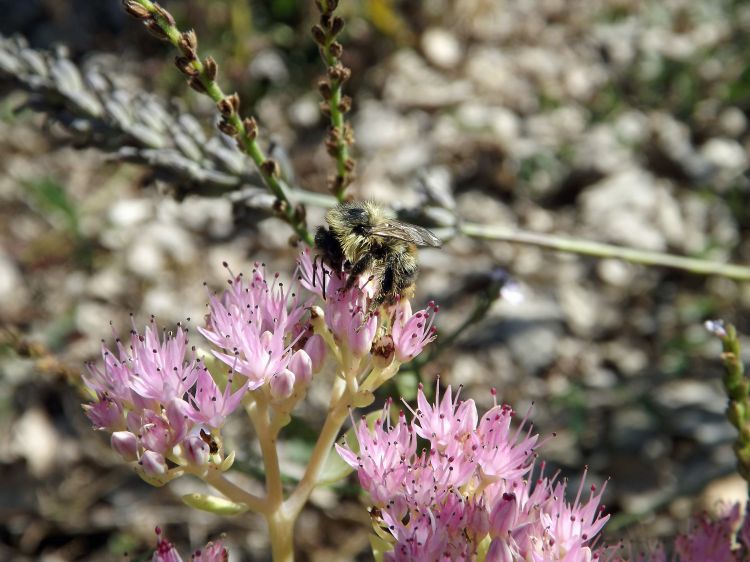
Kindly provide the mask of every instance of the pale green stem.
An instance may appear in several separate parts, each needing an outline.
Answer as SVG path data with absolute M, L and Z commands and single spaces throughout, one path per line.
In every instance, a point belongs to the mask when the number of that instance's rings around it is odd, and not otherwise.
M 281 506 L 283 499 L 283 492 L 280 467 L 276 446 L 278 433 L 278 427 L 272 430 L 269 418 L 268 404 L 265 396 L 256 395 L 246 407 L 247 413 L 253 423 L 260 446 L 264 465 L 267 494 L 268 513 L 274 513 Z
M 303 477 L 285 503 L 285 507 L 292 518 L 296 518 L 304 506 L 313 490 L 347 415 L 349 394 L 345 391 L 331 406 L 324 424 L 314 448 Z
M 470 237 L 524 244 L 565 252 L 602 258 L 613 258 L 643 265 L 668 267 L 703 275 L 716 275 L 742 281 L 750 281 L 750 267 L 731 264 L 726 264 L 663 253 L 557 236 L 523 231 L 509 227 L 463 223 L 459 228 L 462 233 Z
M 267 518 L 269 530 L 269 534 L 272 550 L 272 558 L 273 562 L 294 562 L 294 541 L 293 534 L 296 515 L 293 517 L 286 516 L 283 509 L 279 508 Z

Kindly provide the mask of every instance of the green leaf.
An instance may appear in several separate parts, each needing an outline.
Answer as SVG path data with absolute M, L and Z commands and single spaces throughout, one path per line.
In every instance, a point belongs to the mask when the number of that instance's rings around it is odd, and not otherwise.
M 182 496 L 182 501 L 190 507 L 220 515 L 237 515 L 245 512 L 249 509 L 246 504 L 234 502 L 225 498 L 197 493 L 193 493 Z

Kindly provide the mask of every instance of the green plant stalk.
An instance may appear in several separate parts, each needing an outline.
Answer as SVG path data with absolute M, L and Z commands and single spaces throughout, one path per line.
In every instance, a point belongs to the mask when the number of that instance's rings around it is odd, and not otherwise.
M 226 118 L 238 132 L 237 138 L 246 152 L 253 161 L 266 186 L 281 203 L 280 212 L 288 224 L 292 227 L 299 238 L 309 245 L 313 246 L 313 238 L 304 225 L 296 218 L 294 209 L 286 195 L 284 186 L 279 178 L 263 169 L 263 165 L 268 159 L 256 139 L 249 136 L 243 121 L 236 112 Z M 149 0 L 134 0 L 149 12 L 175 48 L 179 48 L 179 43 L 182 32 L 175 26 L 170 24 L 159 12 L 155 4 Z M 189 63 L 197 72 L 201 83 L 205 89 L 208 96 L 217 104 L 227 97 L 216 81 L 209 76 L 204 65 L 198 57 Z
M 331 96 L 329 101 L 331 126 L 339 132 L 336 143 L 336 157 L 335 155 L 337 173 L 341 178 L 346 178 L 350 175 L 347 169 L 347 162 L 349 159 L 349 152 L 344 132 L 345 130 L 345 123 L 344 114 L 340 109 L 342 98 L 343 84 L 338 80 L 331 80 Z M 326 63 L 329 67 L 333 67 L 336 62 L 330 51 L 330 45 L 335 39 L 331 39 L 323 49 L 323 57 Z M 343 201 L 347 183 L 343 183 L 335 189 L 334 195 L 339 202 Z
M 740 358 L 740 347 L 738 335 L 735 327 L 730 324 L 724 328 L 724 333 L 720 335 L 723 351 L 721 358 L 725 371 L 723 379 L 724 387 L 729 399 L 726 411 L 727 418 L 738 431 L 738 436 L 733 446 L 738 465 L 738 472 L 746 481 L 750 482 L 750 380 L 744 375 L 744 367 Z
M 462 223 L 459 228 L 461 233 L 474 238 L 509 242 L 535 246 L 564 252 L 601 258 L 612 258 L 649 266 L 659 266 L 682 270 L 699 275 L 716 275 L 740 281 L 750 281 L 750 267 L 685 257 L 672 254 L 642 250 L 614 245 L 558 236 L 518 230 L 513 228 L 494 225 L 482 225 L 471 223 Z

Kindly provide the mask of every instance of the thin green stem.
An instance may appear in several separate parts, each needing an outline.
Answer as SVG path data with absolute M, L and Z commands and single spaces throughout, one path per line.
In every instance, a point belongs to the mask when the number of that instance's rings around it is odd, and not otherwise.
M 325 102 L 321 106 L 324 113 L 328 115 L 331 125 L 326 142 L 327 150 L 336 162 L 336 174 L 331 180 L 329 186 L 337 201 L 344 201 L 346 188 L 354 179 L 354 162 L 350 156 L 349 145 L 354 142 L 351 127 L 346 121 L 344 115 L 351 109 L 351 100 L 343 94 L 343 85 L 350 77 L 350 70 L 341 64 L 341 58 L 343 47 L 336 39 L 343 27 L 343 19 L 333 14 L 338 3 L 319 2 L 318 7 L 321 12 L 319 23 L 312 28 L 313 37 L 319 46 L 321 57 L 327 68 L 327 76 L 318 85 Z
M 267 188 L 279 201 L 276 210 L 293 229 L 300 239 L 309 245 L 313 246 L 313 239 L 299 213 L 288 199 L 285 188 L 274 163 L 269 160 L 257 141 L 257 127 L 252 120 L 243 120 L 235 109 L 223 115 L 228 125 L 227 130 L 231 130 L 239 145 L 252 159 Z M 186 62 L 186 69 L 195 75 L 205 94 L 218 104 L 229 99 L 215 80 L 216 64 L 208 59 L 202 63 L 195 50 L 194 56 Z M 149 0 L 132 0 L 149 12 L 151 18 L 163 32 L 166 40 L 179 50 L 184 50 L 184 34 L 166 17 L 164 9 Z M 196 89 L 197 84 L 190 83 Z
M 564 252 L 603 258 L 612 258 L 649 266 L 659 266 L 677 269 L 700 275 L 717 275 L 741 281 L 750 281 L 750 267 L 685 257 L 665 253 L 649 251 L 552 235 L 529 232 L 496 225 L 482 225 L 470 223 L 462 223 L 459 228 L 460 232 L 470 237 L 491 240 L 503 241 L 535 246 Z

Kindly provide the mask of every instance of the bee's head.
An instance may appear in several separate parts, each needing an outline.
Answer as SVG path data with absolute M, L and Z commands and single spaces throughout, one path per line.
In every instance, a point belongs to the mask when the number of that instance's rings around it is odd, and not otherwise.
M 369 205 L 365 202 L 350 202 L 341 204 L 330 211 L 327 216 L 327 221 L 333 229 L 339 232 L 345 232 L 360 236 L 367 236 L 373 223 L 373 215 Z

